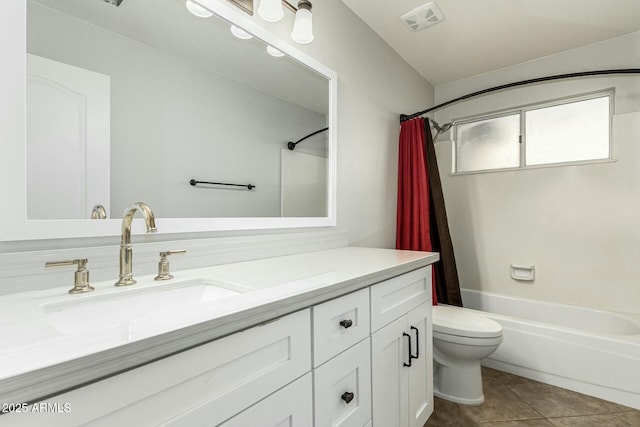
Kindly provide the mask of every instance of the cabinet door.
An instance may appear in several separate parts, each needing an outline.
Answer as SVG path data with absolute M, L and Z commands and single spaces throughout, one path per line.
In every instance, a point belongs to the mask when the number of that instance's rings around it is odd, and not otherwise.
M 367 338 L 314 370 L 315 427 L 362 427 L 371 417 L 371 383 L 370 342 Z
M 311 372 L 304 376 L 249 408 L 220 425 L 218 427 L 245 427 L 250 426 L 273 427 L 311 427 L 313 422 L 312 399 L 312 387 Z
M 407 320 L 412 342 L 413 357 L 411 365 L 408 369 L 409 407 L 409 427 L 423 427 L 433 411 L 433 378 L 432 347 L 431 302 L 428 302 L 407 313 Z
M 433 411 L 433 386 L 431 301 L 417 307 L 372 335 L 372 361 L 373 427 L 395 426 L 400 427 L 423 427 Z
M 372 383 L 373 427 L 403 427 L 408 426 L 408 389 L 407 384 L 409 370 L 405 365 L 408 361 L 408 337 L 404 335 L 407 327 L 407 317 L 403 316 L 389 324 L 372 335 Z

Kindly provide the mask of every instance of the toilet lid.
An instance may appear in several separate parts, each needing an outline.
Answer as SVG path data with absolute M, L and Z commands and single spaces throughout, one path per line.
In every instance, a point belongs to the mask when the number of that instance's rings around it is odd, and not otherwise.
M 433 330 L 437 332 L 458 336 L 484 338 L 498 337 L 502 335 L 502 326 L 498 323 L 473 311 L 458 307 L 437 305 L 439 306 L 433 306 Z

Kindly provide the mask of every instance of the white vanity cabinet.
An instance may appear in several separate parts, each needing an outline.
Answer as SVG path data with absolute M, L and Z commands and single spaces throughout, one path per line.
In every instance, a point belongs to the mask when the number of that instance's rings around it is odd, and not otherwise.
M 314 307 L 314 373 L 315 427 L 362 427 L 366 425 L 376 427 L 422 427 L 433 411 L 433 394 L 431 300 L 432 279 L 430 266 L 382 282 L 365 289 Z M 351 327 L 369 325 L 369 330 L 351 331 L 336 327 L 343 319 L 357 319 Z M 363 340 L 326 362 L 327 358 L 351 344 L 358 339 Z
M 175 354 L 45 400 L 46 404 L 71 409 L 65 413 L 33 413 L 0 415 L 0 425 L 23 426 L 41 425 L 54 426 L 84 425 L 99 426 L 128 425 L 150 426 L 273 427 L 422 427 L 433 410 L 431 320 L 431 268 L 425 267 L 306 308 L 279 318 Z
M 371 290 L 371 314 L 372 334 L 371 338 L 373 427 L 393 426 L 402 427 L 422 427 L 426 422 L 433 411 L 433 388 L 431 304 L 431 268 L 409 273 L 373 286 Z

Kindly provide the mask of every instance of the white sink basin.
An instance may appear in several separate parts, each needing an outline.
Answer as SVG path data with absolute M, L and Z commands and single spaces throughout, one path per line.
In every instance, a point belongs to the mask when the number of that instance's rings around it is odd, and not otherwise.
M 46 318 L 60 333 L 67 334 L 81 333 L 93 330 L 131 325 L 135 322 L 161 315 L 165 312 L 168 317 L 171 311 L 239 294 L 240 292 L 226 288 L 216 281 L 203 278 L 199 278 L 173 282 L 156 282 L 152 284 L 136 285 L 130 288 L 113 289 L 110 293 L 100 294 L 96 291 L 88 294 L 83 294 L 81 298 L 72 298 L 70 300 L 40 305 Z

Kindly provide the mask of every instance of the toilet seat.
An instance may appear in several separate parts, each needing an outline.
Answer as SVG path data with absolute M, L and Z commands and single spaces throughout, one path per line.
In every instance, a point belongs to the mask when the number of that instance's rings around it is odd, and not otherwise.
M 468 346 L 495 346 L 499 345 L 502 341 L 502 333 L 494 337 L 484 337 L 480 338 L 476 337 L 471 337 L 442 333 L 434 331 L 433 334 L 433 339 L 451 343 L 463 345 Z
M 498 338 L 502 336 L 502 326 L 496 322 L 470 310 L 461 308 L 441 305 L 433 306 L 433 329 L 434 337 L 437 335 L 446 341 L 457 342 L 454 337 L 477 339 L 481 339 Z

